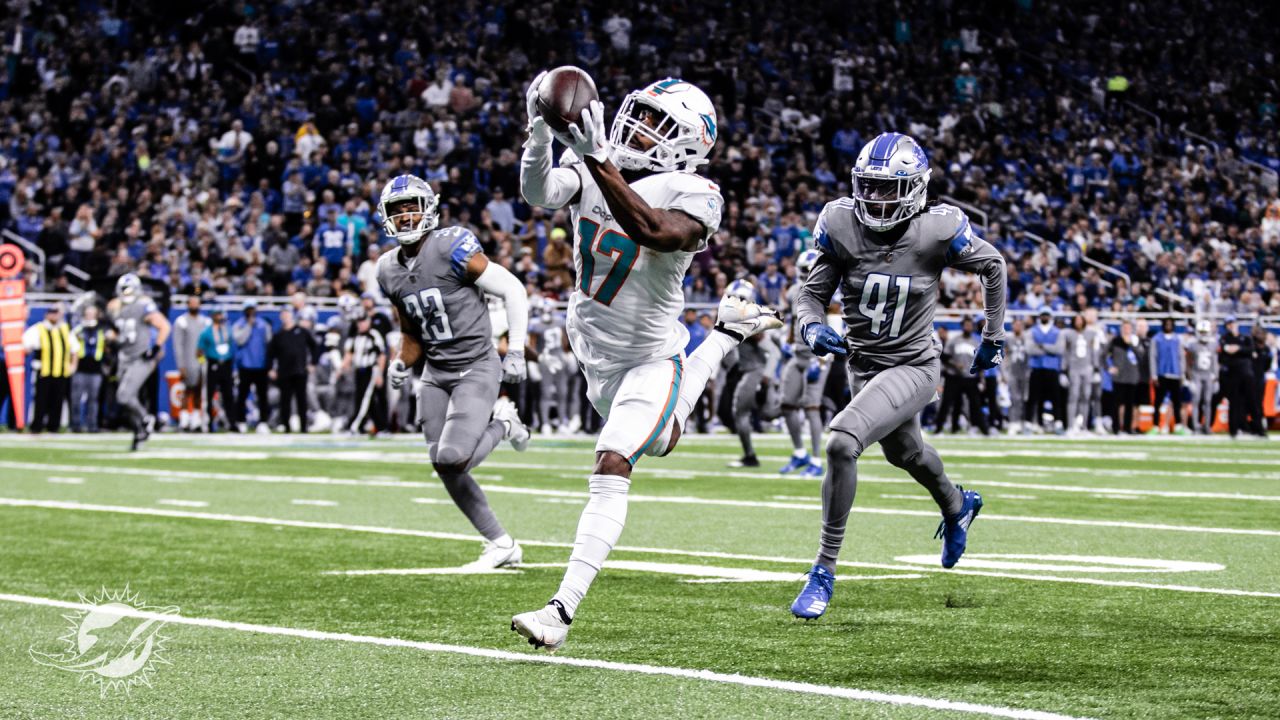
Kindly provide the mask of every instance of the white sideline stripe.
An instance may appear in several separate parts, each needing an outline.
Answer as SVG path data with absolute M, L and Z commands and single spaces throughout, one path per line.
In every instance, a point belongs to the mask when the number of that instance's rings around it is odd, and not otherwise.
M 294 499 L 290 501 L 292 505 L 307 506 L 330 507 L 337 506 L 339 503 L 335 501 L 316 499 Z
M 100 512 L 232 522 L 313 529 L 337 530 L 387 535 L 476 542 L 482 539 L 478 536 L 455 533 L 262 517 L 126 506 L 98 505 L 64 501 L 0 498 L 0 506 Z M 1080 582 L 1084 584 L 1169 590 L 1215 594 L 1280 598 L 1280 594 L 1229 589 L 1135 583 L 1123 581 L 970 571 L 895 564 L 852 561 L 841 561 L 840 566 L 914 572 L 937 572 L 1030 580 L 1045 580 L 1063 582 Z M 613 551 L 715 559 L 755 561 L 795 564 L 807 567 L 813 558 L 794 558 L 713 551 L 692 551 L 669 548 L 618 545 Z M 573 549 L 572 543 L 523 539 L 519 540 L 524 546 Z
M 84 478 L 76 477 L 53 476 L 49 476 L 46 481 L 52 484 L 80 485 L 85 483 Z
M 150 469 L 114 466 L 87 466 L 8 461 L 0 461 L 0 468 L 57 472 L 147 476 L 162 482 L 179 482 L 183 479 L 205 479 L 269 483 L 418 488 L 438 488 L 438 483 L 410 480 L 399 480 L 385 476 L 370 475 L 360 479 L 336 478 L 325 476 L 292 476 Z M 1280 495 L 1264 495 L 1218 492 L 1201 492 L 1081 486 L 1075 485 L 1026 483 L 980 480 L 980 486 L 1043 491 L 1190 499 L 1211 499 L 1245 501 L 1280 502 Z M 693 476 L 762 480 L 802 480 L 794 477 L 735 472 L 668 470 L 645 468 L 643 472 L 670 478 L 687 478 Z M 585 479 L 591 468 L 583 466 L 581 475 L 562 472 L 564 468 L 560 466 L 491 462 L 486 462 L 485 467 L 512 469 L 561 471 L 553 474 L 562 479 Z M 859 482 L 916 485 L 912 479 L 874 476 L 859 473 Z M 1102 470 L 1057 468 L 1063 472 L 1106 473 Z M 1214 477 L 1241 479 L 1241 475 L 1213 474 Z M 804 478 L 803 481 L 817 484 L 818 478 Z M 949 476 L 958 479 L 961 475 L 952 471 Z M 981 466 L 995 468 L 1030 466 Z M 163 472 L 171 477 L 155 477 Z
M 1003 521 L 1180 532 L 1280 537 L 1280 530 L 1206 527 L 1120 521 L 985 514 L 984 519 Z M 717 506 L 770 509 L 821 510 L 820 503 L 801 503 L 702 498 L 689 496 L 660 496 L 629 494 L 629 502 Z M 436 488 L 434 484 L 410 481 L 402 482 L 386 482 L 325 478 L 292 478 L 281 476 L 235 475 L 220 473 L 203 474 L 184 470 L 185 474 L 212 479 L 242 480 L 255 482 L 390 486 L 395 487 Z M 486 492 L 498 494 L 515 494 L 548 497 L 583 499 L 590 497 L 585 492 L 554 490 L 498 485 L 488 485 L 483 488 Z M 854 513 L 937 518 L 939 514 L 935 511 L 853 507 Z M 412 501 L 427 504 L 449 504 L 427 498 L 416 498 Z M 121 474 L 154 474 L 122 467 Z M 1040 489 L 1051 489 L 1051 486 L 1023 485 Z M 1089 493 L 1098 493 L 1097 489 L 1090 489 Z
M 673 677 L 870 702 L 979 714 L 1023 720 L 1080 720 L 1071 716 L 1041 711 L 1011 708 L 948 700 L 724 673 L 701 669 L 692 669 L 528 653 L 517 653 L 494 649 L 266 625 L 148 612 L 130 608 L 121 615 L 197 627 L 326 641 L 336 641 L 484 658 L 503 661 L 547 664 L 657 676 Z M 0 594 L 0 600 L 29 605 L 84 611 L 95 608 L 102 613 L 102 607 L 53 599 L 13 594 Z
M 156 504 L 179 507 L 201 508 L 208 507 L 209 503 L 204 501 L 196 501 L 177 499 L 158 499 Z
M 765 571 L 752 568 L 708 566 L 704 565 L 608 559 L 603 566 L 611 570 L 632 571 L 695 578 L 682 582 L 693 583 L 748 582 L 797 582 L 803 579 L 803 575 L 796 572 Z M 564 570 L 564 565 L 560 563 L 523 563 L 510 569 L 498 569 L 465 565 L 458 567 L 405 568 L 387 568 L 327 571 L 322 575 L 353 576 L 414 576 L 518 573 L 525 569 L 545 569 Z M 841 575 L 837 581 L 870 581 L 908 579 L 922 579 L 924 575 L 912 573 L 887 575 Z

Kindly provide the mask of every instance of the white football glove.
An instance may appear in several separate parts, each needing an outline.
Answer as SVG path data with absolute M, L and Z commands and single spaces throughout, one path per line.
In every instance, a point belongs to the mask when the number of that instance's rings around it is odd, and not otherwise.
M 604 125 L 604 109 L 602 103 L 597 100 L 592 102 L 582 111 L 580 124 L 570 124 L 566 133 L 555 133 L 556 137 L 580 158 L 591 157 L 599 163 L 605 163 L 609 158 L 608 134 Z
M 536 101 L 540 84 L 548 71 L 542 71 L 536 76 L 528 87 L 526 93 L 526 108 L 529 121 L 526 129 L 529 135 L 526 145 L 550 145 L 553 137 L 551 129 L 537 109 Z
M 400 389 L 410 374 L 410 370 L 400 358 L 395 358 L 388 367 L 387 376 L 392 389 Z
M 502 382 L 512 384 L 523 382 L 527 376 L 527 366 L 523 351 L 519 350 L 509 350 L 503 360 L 502 365 L 503 376 L 502 377 Z

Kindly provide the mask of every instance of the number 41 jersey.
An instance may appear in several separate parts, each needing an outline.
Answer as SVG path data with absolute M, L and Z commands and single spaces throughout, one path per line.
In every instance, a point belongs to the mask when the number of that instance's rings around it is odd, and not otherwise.
M 480 289 L 466 279 L 466 266 L 471 257 L 481 252 L 480 242 L 469 230 L 455 226 L 434 230 L 425 238 L 417 255 L 411 258 L 403 257 L 403 247 L 384 253 L 377 262 L 376 279 L 382 292 L 398 310 L 406 325 L 400 329 L 422 343 L 427 361 L 431 366 L 443 370 L 458 370 L 485 356 L 496 352 L 493 345 L 487 304 Z
M 815 225 L 814 240 L 822 254 L 802 287 L 797 308 L 801 328 L 811 322 L 825 322 L 826 304 L 838 285 L 842 290 L 848 343 L 852 351 L 879 366 L 888 367 L 937 355 L 932 335 L 940 274 L 948 266 L 983 276 L 986 322 L 983 339 L 1002 340 L 1005 303 L 1004 263 L 998 251 L 975 233 L 963 211 L 942 203 L 916 215 L 896 242 L 886 244 L 877 232 L 866 230 L 854 215 L 853 200 L 843 198 L 827 204 Z
M 718 186 L 697 174 L 678 172 L 653 173 L 632 182 L 631 186 L 652 208 L 685 212 L 704 226 L 704 232 L 696 250 L 665 253 L 638 246 L 625 234 L 587 168 L 578 162 L 571 166 L 583 181 L 580 201 L 571 209 L 574 226 L 574 261 L 577 281 L 569 303 L 567 327 L 569 338 L 580 363 L 599 372 L 608 372 L 679 354 L 688 342 L 688 332 L 678 318 L 684 307 L 683 280 L 695 254 L 706 248 L 707 241 L 719 227 L 723 202 Z

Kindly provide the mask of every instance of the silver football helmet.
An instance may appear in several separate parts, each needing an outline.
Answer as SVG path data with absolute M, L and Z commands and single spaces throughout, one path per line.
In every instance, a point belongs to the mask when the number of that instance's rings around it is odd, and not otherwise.
M 931 170 L 928 159 L 923 150 L 911 137 L 899 133 L 883 133 L 863 147 L 852 170 L 853 197 L 855 201 L 855 214 L 860 222 L 869 229 L 879 232 L 886 231 L 910 218 L 923 209 L 927 201 L 927 185 Z
M 439 222 L 439 197 L 425 180 L 413 175 L 401 175 L 392 179 L 383 189 L 379 201 L 378 212 L 381 217 L 384 231 L 388 236 L 396 239 L 402 245 L 412 245 L 420 241 L 427 233 L 436 228 Z M 405 226 L 402 219 L 408 219 L 411 223 Z

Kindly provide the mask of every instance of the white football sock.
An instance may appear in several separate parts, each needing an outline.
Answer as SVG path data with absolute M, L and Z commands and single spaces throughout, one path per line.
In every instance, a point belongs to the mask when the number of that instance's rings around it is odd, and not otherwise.
M 618 540 L 624 525 L 627 512 L 627 495 L 630 483 L 629 479 L 615 475 L 591 475 L 589 479 L 589 499 L 579 521 L 574 547 L 563 579 L 559 589 L 553 598 L 561 603 L 569 617 L 573 616 L 608 555 Z
M 723 332 L 712 331 L 688 358 L 685 366 L 675 412 L 675 418 L 683 432 L 686 421 L 705 389 L 707 382 L 714 376 L 725 356 L 739 345 L 739 341 Z

